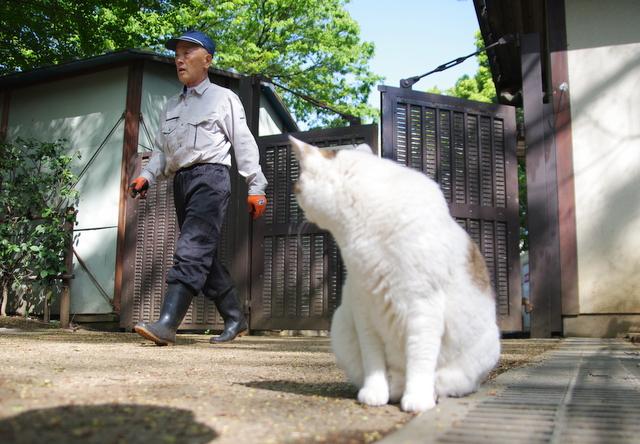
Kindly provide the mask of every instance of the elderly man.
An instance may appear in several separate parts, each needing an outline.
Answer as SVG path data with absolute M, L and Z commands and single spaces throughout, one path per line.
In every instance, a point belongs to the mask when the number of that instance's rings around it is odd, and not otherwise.
M 227 271 L 217 258 L 217 250 L 230 192 L 231 147 L 233 147 L 239 173 L 247 180 L 249 211 L 254 219 L 262 216 L 266 207 L 265 190 L 267 183 L 259 164 L 259 153 L 255 140 L 248 128 L 243 107 L 237 96 L 230 90 L 211 83 L 208 77 L 208 71 L 215 48 L 213 41 L 202 32 L 190 31 L 167 42 L 165 47 L 174 51 L 178 79 L 184 85 L 181 93 L 169 99 L 160 121 L 161 128 L 155 143 L 162 150 L 155 153 L 140 175 L 129 186 L 132 197 L 146 194 L 148 188 L 156 179 L 173 176 L 174 200 L 180 232 L 176 248 L 174 264 L 166 278 L 168 288 L 163 301 L 159 321 L 152 323 L 139 322 L 135 327 L 136 332 L 159 345 L 175 344 L 177 329 L 184 317 L 194 296 L 200 291 L 214 302 L 224 321 L 224 330 L 220 336 L 211 339 L 212 343 L 230 341 L 246 332 L 248 327 L 233 284 Z

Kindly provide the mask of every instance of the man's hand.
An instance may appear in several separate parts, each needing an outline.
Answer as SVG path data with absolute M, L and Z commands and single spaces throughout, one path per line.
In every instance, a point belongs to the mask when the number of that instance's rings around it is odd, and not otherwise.
M 136 198 L 138 194 L 143 198 L 145 198 L 149 187 L 149 182 L 145 178 L 140 176 L 133 180 L 129 187 L 129 191 L 132 198 Z
M 263 215 L 266 209 L 267 204 L 267 200 L 265 195 L 249 195 L 247 198 L 248 210 L 254 220 L 257 219 Z

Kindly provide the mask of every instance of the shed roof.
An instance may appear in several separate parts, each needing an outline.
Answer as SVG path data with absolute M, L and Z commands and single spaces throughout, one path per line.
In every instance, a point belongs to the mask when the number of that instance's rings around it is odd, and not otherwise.
M 549 42 L 547 30 L 547 8 L 545 0 L 473 0 L 481 32 L 485 45 L 489 45 L 506 35 L 519 35 L 531 33 L 538 33 L 540 38 L 542 73 L 542 79 L 546 92 L 549 81 Z M 521 105 L 522 78 L 520 52 L 516 39 L 510 43 L 492 48 L 487 51 L 499 102 L 504 104 Z
M 26 71 L 8 74 L 0 77 L 0 91 L 26 87 L 38 83 L 47 82 L 74 75 L 79 75 L 91 72 L 91 71 L 126 65 L 139 60 L 174 65 L 174 58 L 150 51 L 135 49 L 127 49 L 59 64 L 41 67 Z M 282 120 L 286 130 L 292 132 L 300 131 L 298 126 L 280 97 L 270 84 L 261 82 L 261 92 L 276 113 Z M 235 80 L 239 80 L 245 76 L 239 73 L 211 67 L 208 72 L 212 75 Z

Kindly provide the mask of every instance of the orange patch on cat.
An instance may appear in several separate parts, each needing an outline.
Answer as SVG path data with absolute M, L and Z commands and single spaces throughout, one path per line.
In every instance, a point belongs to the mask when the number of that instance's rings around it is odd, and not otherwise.
M 337 154 L 337 150 L 325 149 L 320 149 L 320 152 L 322 156 L 328 159 L 330 159 L 335 158 Z
M 477 245 L 471 240 L 469 240 L 468 255 L 467 262 L 468 270 L 475 285 L 482 290 L 485 290 L 490 287 L 490 279 L 487 267 L 484 259 Z

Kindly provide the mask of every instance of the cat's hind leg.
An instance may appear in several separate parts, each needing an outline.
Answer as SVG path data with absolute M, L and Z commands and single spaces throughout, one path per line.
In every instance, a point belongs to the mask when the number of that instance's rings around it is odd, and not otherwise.
M 345 302 L 337 308 L 334 314 L 332 320 L 330 333 L 332 350 L 335 356 L 337 366 L 345 372 L 348 380 L 360 389 L 364 381 L 364 376 L 362 364 L 362 358 L 351 307 Z

